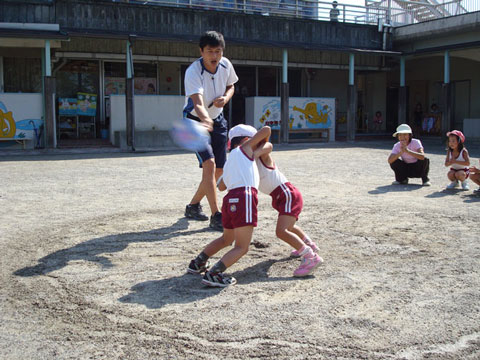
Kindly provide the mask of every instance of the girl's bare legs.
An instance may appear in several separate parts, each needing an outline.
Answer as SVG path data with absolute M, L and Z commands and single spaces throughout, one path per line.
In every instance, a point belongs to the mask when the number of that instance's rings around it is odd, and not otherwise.
M 466 179 L 466 175 L 465 171 L 461 170 L 460 171 L 456 171 L 455 174 L 455 178 L 459 181 L 464 181 Z
M 300 250 L 305 244 L 302 240 L 305 235 L 300 228 L 295 226 L 296 218 L 292 216 L 286 215 L 280 215 L 278 218 L 276 228 L 276 236 L 290 245 L 297 250 Z
M 455 171 L 452 170 L 448 172 L 447 175 L 448 179 L 452 182 L 457 180 L 456 177 Z
M 224 227 L 224 231 L 222 235 L 218 238 L 208 244 L 203 251 L 209 257 L 211 257 L 224 248 L 231 245 L 233 243 L 234 239 L 234 230 L 232 229 L 225 229 Z
M 227 231 L 232 232 L 232 236 L 235 240 L 234 248 L 230 250 L 224 255 L 220 261 L 224 264 L 227 269 L 229 267 L 238 261 L 241 257 L 247 253 L 252 238 L 253 232 L 253 226 L 244 226 L 242 227 Z M 230 238 L 227 240 L 230 241 Z

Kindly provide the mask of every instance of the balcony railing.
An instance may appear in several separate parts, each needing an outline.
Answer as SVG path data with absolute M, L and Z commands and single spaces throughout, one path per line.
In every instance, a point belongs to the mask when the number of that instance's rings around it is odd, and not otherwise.
M 365 0 L 365 6 L 338 3 L 335 8 L 331 2 L 308 0 L 260 0 L 256 1 L 246 0 L 111 0 L 115 2 L 125 2 L 144 5 L 149 5 L 183 7 L 200 10 L 211 11 L 220 11 L 235 12 L 265 16 L 290 17 L 329 21 L 369 24 L 388 23 L 394 26 L 416 23 L 437 18 L 452 16 L 480 10 L 480 0 L 416 0 L 381 0 L 377 1 Z

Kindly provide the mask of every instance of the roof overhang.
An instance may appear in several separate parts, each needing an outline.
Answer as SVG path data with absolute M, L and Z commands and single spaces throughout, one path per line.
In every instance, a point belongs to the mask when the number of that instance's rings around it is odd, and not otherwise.
M 54 40 L 49 44 L 53 48 L 60 47 L 60 41 L 69 41 L 69 36 L 61 30 L 59 24 L 45 24 L 35 23 L 31 24 L 21 23 L 4 23 L 0 22 L 0 47 L 44 48 L 46 40 Z

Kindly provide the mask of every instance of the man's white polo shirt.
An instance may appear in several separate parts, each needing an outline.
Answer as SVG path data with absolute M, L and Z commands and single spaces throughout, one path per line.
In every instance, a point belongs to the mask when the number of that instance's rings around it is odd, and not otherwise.
M 224 95 L 227 87 L 237 82 L 238 78 L 230 61 L 226 58 L 222 57 L 217 68 L 215 73 L 211 73 L 204 67 L 202 58 L 198 59 L 189 66 L 186 71 L 184 80 L 186 97 L 184 111 L 193 115 L 198 116 L 195 112 L 193 102 L 189 96 L 196 94 L 202 94 L 205 106 L 211 119 L 215 119 L 222 113 L 223 109 L 211 105 L 214 99 Z

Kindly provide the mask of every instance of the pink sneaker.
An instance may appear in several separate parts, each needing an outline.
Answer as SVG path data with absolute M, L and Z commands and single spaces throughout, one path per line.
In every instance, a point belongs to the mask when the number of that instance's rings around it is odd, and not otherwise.
M 316 243 L 312 241 L 308 243 L 306 241 L 305 243 L 306 245 L 312 248 L 312 250 L 314 253 L 318 253 L 319 249 L 319 247 L 315 244 Z M 298 250 L 293 250 L 290 255 L 292 257 L 299 257 L 301 256 Z
M 294 271 L 293 275 L 296 277 L 303 277 L 308 275 L 312 273 L 319 265 L 323 263 L 323 259 L 317 254 L 315 254 L 314 257 L 310 258 L 303 258 L 301 263 L 299 267 Z

